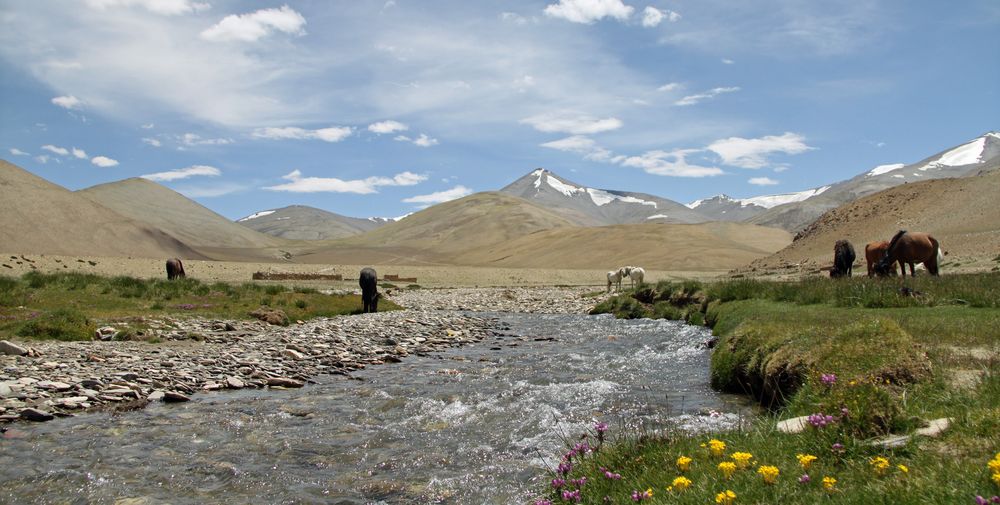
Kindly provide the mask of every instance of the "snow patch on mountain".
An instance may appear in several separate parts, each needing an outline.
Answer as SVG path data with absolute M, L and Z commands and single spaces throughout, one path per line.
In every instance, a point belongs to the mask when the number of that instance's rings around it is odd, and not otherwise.
M 953 167 L 975 164 L 983 162 L 983 155 L 987 138 L 991 136 L 996 137 L 996 134 L 990 133 L 949 151 L 942 155 L 938 160 L 930 162 L 918 169 L 924 171 L 932 168 Z
M 665 214 L 656 214 L 654 215 L 649 216 L 645 219 L 649 220 L 656 219 L 665 219 L 669 218 L 669 216 Z
M 651 206 L 656 209 L 658 205 L 654 202 L 633 197 L 617 195 L 604 190 L 582 187 L 578 187 L 564 182 L 554 177 L 549 173 L 543 169 L 539 169 L 532 172 L 532 175 L 537 177 L 534 183 L 535 189 L 540 189 L 544 177 L 548 185 L 565 196 L 572 197 L 578 194 L 588 194 L 595 205 L 603 206 L 615 201 L 619 201 L 625 203 L 634 203 Z
M 243 222 L 262 217 L 272 214 L 277 211 L 273 210 L 269 210 L 265 211 L 260 211 L 251 215 L 238 220 L 237 222 Z
M 884 174 L 903 167 L 906 165 L 902 163 L 892 164 L 880 165 L 869 171 L 867 175 L 871 176 L 875 176 Z
M 768 209 L 788 203 L 799 202 L 820 194 L 827 190 L 832 186 L 823 186 L 823 187 L 806 190 L 799 192 L 774 195 L 770 195 L 748 198 L 738 200 L 741 202 L 751 203 Z

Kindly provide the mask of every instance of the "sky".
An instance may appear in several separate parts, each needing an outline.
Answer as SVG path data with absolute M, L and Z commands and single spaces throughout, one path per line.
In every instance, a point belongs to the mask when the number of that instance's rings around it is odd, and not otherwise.
M 915 162 L 1000 127 L 1000 0 L 901 1 L 557 0 L 487 2 L 416 0 L 314 0 L 278 2 L 210 0 L 0 0 L 0 157 L 71 191 L 140 175 L 170 188 L 231 219 L 298 203 L 354 217 L 395 217 L 475 192 L 497 190 L 540 166 L 587 187 L 647 193 L 685 203 L 722 193 L 739 198 L 798 191 L 846 179 L 882 164 Z

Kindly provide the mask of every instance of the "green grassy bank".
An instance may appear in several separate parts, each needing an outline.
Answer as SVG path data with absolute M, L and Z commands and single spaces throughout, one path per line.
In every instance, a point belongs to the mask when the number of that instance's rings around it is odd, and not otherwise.
M 123 276 L 109 277 L 78 273 L 57 273 L 49 274 L 30 272 L 19 278 L 0 276 L 0 337 L 48 338 L 64 340 L 90 340 L 99 326 L 108 324 L 127 327 L 126 336 L 141 337 L 148 321 L 166 318 L 201 317 L 227 319 L 252 319 L 249 313 L 263 306 L 282 310 L 291 322 L 319 317 L 361 313 L 362 304 L 358 295 L 325 295 L 313 288 L 289 287 L 277 284 L 242 283 L 238 285 L 218 282 L 209 284 L 192 278 L 169 281 L 161 279 L 141 279 Z M 384 298 L 380 303 L 381 310 L 394 310 L 400 308 Z
M 607 300 L 594 310 L 624 317 L 663 317 L 710 325 L 717 340 L 712 352 L 711 373 L 713 388 L 752 395 L 771 410 L 743 431 L 692 436 L 666 431 L 656 435 L 606 432 L 614 444 L 595 443 L 596 433 L 590 434 L 590 444 L 601 449 L 571 456 L 572 470 L 552 475 L 556 485 L 543 490 L 541 503 L 717 503 L 727 503 L 731 491 L 735 503 L 976 503 L 976 495 L 989 499 L 1000 492 L 1000 424 L 1000 273 L 907 279 L 904 290 L 899 280 L 815 279 L 786 283 L 741 279 L 707 284 L 662 282 Z M 898 448 L 871 445 L 878 436 L 911 434 L 931 419 L 952 418 L 951 427 L 938 437 L 912 437 Z M 814 416 L 802 434 L 784 434 L 774 429 L 778 420 L 797 416 Z M 678 457 L 693 459 L 686 472 L 677 468 Z M 709 438 L 726 446 L 713 456 Z M 804 468 L 797 455 L 807 460 L 816 458 Z M 746 458 L 747 466 L 739 469 L 740 457 Z M 764 482 L 777 471 L 773 484 Z

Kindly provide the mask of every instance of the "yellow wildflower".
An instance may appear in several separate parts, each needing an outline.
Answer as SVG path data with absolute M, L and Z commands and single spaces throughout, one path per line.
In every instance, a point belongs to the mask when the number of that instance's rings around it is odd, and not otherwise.
M 735 501 L 736 495 L 732 490 L 727 490 L 716 495 L 715 501 L 717 504 L 728 505 L 732 505 Z
M 692 462 L 692 458 L 684 456 L 679 456 L 676 461 L 676 465 L 679 471 L 684 472 L 689 471 L 690 463 Z
M 797 454 L 796 457 L 799 463 L 804 470 L 808 470 L 813 462 L 818 458 L 816 456 L 809 454 Z
M 992 473 L 1000 473 L 1000 453 L 998 456 L 992 460 L 988 462 L 988 467 Z
M 753 457 L 751 453 L 745 452 L 734 452 L 731 457 L 734 461 L 739 469 L 743 469 L 749 466 L 750 461 Z
M 835 486 L 838 480 L 833 477 L 828 476 L 824 476 L 822 481 L 824 488 L 827 492 L 832 492 L 835 490 Z
M 728 479 L 732 476 L 736 469 L 736 464 L 730 461 L 726 461 L 719 463 L 718 468 L 725 478 Z
M 889 461 L 886 458 L 879 456 L 870 459 L 870 465 L 872 469 L 877 476 L 883 476 L 890 465 Z
M 724 455 L 726 447 L 726 444 L 722 441 L 715 439 L 713 439 L 708 442 L 709 449 L 712 455 L 716 457 L 719 457 Z
M 909 468 L 905 465 L 902 464 L 898 464 L 897 467 L 898 470 L 905 475 L 909 473 Z
M 780 472 L 778 468 L 774 466 L 762 466 L 758 469 L 758 473 L 762 475 L 765 483 L 770 484 L 774 484 L 779 476 Z
M 674 479 L 672 483 L 671 489 L 675 488 L 680 491 L 687 489 L 692 483 L 692 481 L 683 476 L 679 476 Z
M 1000 486 L 1000 473 L 994 473 L 991 478 L 994 483 L 999 486 Z

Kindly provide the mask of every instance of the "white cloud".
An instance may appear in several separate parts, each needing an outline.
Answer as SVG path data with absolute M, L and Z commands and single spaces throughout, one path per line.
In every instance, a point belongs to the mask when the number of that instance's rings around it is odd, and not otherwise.
M 540 146 L 562 151 L 580 153 L 588 153 L 594 150 L 597 146 L 596 142 L 592 139 L 581 135 L 576 135 L 569 137 L 544 143 Z
M 81 109 L 83 104 L 81 100 L 74 96 L 70 95 L 66 96 L 61 96 L 55 97 L 51 99 L 51 103 L 60 107 L 70 110 L 77 110 Z
M 67 148 L 60 147 L 49 144 L 41 146 L 41 149 L 56 154 L 63 156 L 67 156 L 71 153 Z
M 663 85 L 658 88 L 657 87 L 657 91 L 664 92 L 669 92 L 679 90 L 684 86 L 681 84 L 676 82 L 672 82 Z
M 152 123 L 142 124 L 141 127 L 143 129 L 152 129 L 156 126 Z
M 735 61 L 731 59 L 727 58 L 725 58 L 721 60 L 722 63 L 727 65 L 731 65 L 735 64 Z
M 245 184 L 233 182 L 219 182 L 221 183 L 208 185 L 186 185 L 173 188 L 178 192 L 189 198 L 212 198 L 245 191 L 253 188 Z
M 660 150 L 649 151 L 639 156 L 628 157 L 621 162 L 623 166 L 639 168 L 650 174 L 666 176 L 685 177 L 704 177 L 720 175 L 724 173 L 721 169 L 714 167 L 708 167 L 690 164 L 686 160 L 686 156 L 700 151 L 691 149 L 685 150 L 681 149 L 668 152 Z
M 410 203 L 424 204 L 426 206 L 446 202 L 467 196 L 474 191 L 462 185 L 458 185 L 451 189 L 424 195 L 418 195 L 404 199 L 403 202 Z
M 118 161 L 104 156 L 97 156 L 91 159 L 91 163 L 97 166 L 106 168 L 116 166 L 120 163 Z
M 189 178 L 196 176 L 209 176 L 213 177 L 221 175 L 221 171 L 215 167 L 204 165 L 194 165 L 185 168 L 162 172 L 141 175 L 142 178 L 153 181 L 170 181 Z
M 37 162 L 38 162 L 42 164 L 47 164 L 48 160 L 50 159 L 50 155 L 39 155 L 34 158 Z
M 300 14 L 285 4 L 280 8 L 263 9 L 247 14 L 226 16 L 220 22 L 200 33 L 203 39 L 215 42 L 236 41 L 253 42 L 275 31 L 298 35 L 304 35 L 303 27 L 306 23 L 305 18 Z
M 530 125 L 539 131 L 550 133 L 560 132 L 576 135 L 598 133 L 622 128 L 623 123 L 620 119 L 612 117 L 602 119 L 598 119 L 588 116 L 565 112 L 557 112 L 538 115 L 523 119 L 519 123 Z
M 199 135 L 192 133 L 186 133 L 177 138 L 186 146 L 211 145 L 225 145 L 234 143 L 232 139 L 224 138 L 203 138 Z
M 301 193 L 327 192 L 365 194 L 377 193 L 377 188 L 381 186 L 409 186 L 419 184 L 427 179 L 426 175 L 415 174 L 407 171 L 397 174 L 391 178 L 375 176 L 364 179 L 350 180 L 344 180 L 337 178 L 303 177 L 299 170 L 294 170 L 281 178 L 291 181 L 287 183 L 263 188 L 268 190 Z
M 694 105 L 706 99 L 710 99 L 722 94 L 735 92 L 740 90 L 742 88 L 736 87 L 718 87 L 699 94 L 686 96 L 675 102 L 675 105 L 682 106 Z
M 370 124 L 367 128 L 371 132 L 379 134 L 388 134 L 400 131 L 405 131 L 409 129 L 407 125 L 397 121 L 390 120 Z
M 161 141 L 157 139 L 153 138 L 141 138 L 142 142 L 155 147 L 161 147 L 162 145 Z
M 559 0 L 559 4 L 551 4 L 545 7 L 544 12 L 547 16 L 564 19 L 573 23 L 591 24 L 606 17 L 611 17 L 621 21 L 628 20 L 635 8 L 626 5 L 620 0 Z
M 787 132 L 780 136 L 767 136 L 755 139 L 749 139 L 734 137 L 718 140 L 709 145 L 707 149 L 717 154 L 721 157 L 724 164 L 743 168 L 756 169 L 764 167 L 769 164 L 767 156 L 774 153 L 798 154 L 815 149 L 806 144 L 803 136 L 793 133 Z
M 255 129 L 252 134 L 252 137 L 276 140 L 302 140 L 313 139 L 322 140 L 328 142 L 338 142 L 350 136 L 353 132 L 353 127 L 332 127 L 314 130 L 309 130 L 297 127 L 268 127 Z
M 500 15 L 501 20 L 512 23 L 516 25 L 524 25 L 528 23 L 528 19 L 521 15 L 513 12 L 502 12 Z
M 756 178 L 751 178 L 747 181 L 752 185 L 765 186 L 775 185 L 779 184 L 779 181 L 772 179 L 768 177 L 754 177 Z
M 114 7 L 130 7 L 134 5 L 140 6 L 153 13 L 167 16 L 184 14 L 201 11 L 210 8 L 210 4 L 186 0 L 86 0 L 87 5 L 95 9 L 103 10 Z
M 411 138 L 407 136 L 403 135 L 398 135 L 393 139 L 397 141 L 408 142 L 421 147 L 430 147 L 438 144 L 439 143 L 437 139 L 431 138 L 425 134 L 421 133 L 418 138 Z
M 74 157 L 78 158 L 79 159 L 84 159 L 88 158 L 88 156 L 84 150 L 73 147 L 71 151 Z
M 26 156 L 30 155 L 29 153 L 19 150 L 21 149 L 15 148 L 10 148 L 9 151 L 12 155 L 17 156 Z
M 663 11 L 651 6 L 646 6 L 643 12 L 642 26 L 649 28 L 656 27 L 665 19 L 671 22 L 678 22 L 682 17 L 676 12 L 668 10 L 667 11 Z

